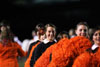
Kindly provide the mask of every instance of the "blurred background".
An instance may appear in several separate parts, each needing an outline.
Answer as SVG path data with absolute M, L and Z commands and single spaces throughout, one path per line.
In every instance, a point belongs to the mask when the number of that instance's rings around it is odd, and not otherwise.
M 31 34 L 32 30 L 34 30 L 35 26 L 39 23 L 45 23 L 43 24 L 51 23 L 55 24 L 57 27 L 57 31 L 59 34 L 59 32 L 64 30 L 68 31 L 71 28 L 75 28 L 76 24 L 80 21 L 85 21 L 89 23 L 87 24 L 91 27 L 95 27 L 96 25 L 100 25 L 99 18 L 100 20 L 100 17 L 99 2 L 91 0 L 92 1 L 86 0 L 0 0 L 0 21 L 3 20 L 7 20 L 10 24 L 12 30 L 15 35 L 18 36 L 19 40 L 23 41 L 25 39 L 32 39 L 32 35 Z M 19 61 L 19 67 L 24 67 L 24 63 L 26 59 L 24 57 L 24 59 L 19 58 L 18 63 Z
M 31 33 L 33 29 L 34 31 L 34 29 L 36 25 L 36 24 L 40 23 L 44 23 L 44 24 L 48 23 L 52 23 L 56 25 L 57 26 L 57 30 L 58 32 L 63 30 L 67 30 L 67 32 L 70 28 L 74 28 L 77 23 L 82 20 L 85 21 L 87 21 L 90 27 L 95 27 L 96 25 L 100 25 L 99 18 L 100 18 L 99 15 L 100 11 L 99 13 L 99 3 L 95 1 L 83 0 L 0 0 L 0 20 L 4 19 L 8 20 L 11 26 L 11 28 L 15 35 L 18 36 L 21 41 L 22 41 L 27 38 L 32 38 Z

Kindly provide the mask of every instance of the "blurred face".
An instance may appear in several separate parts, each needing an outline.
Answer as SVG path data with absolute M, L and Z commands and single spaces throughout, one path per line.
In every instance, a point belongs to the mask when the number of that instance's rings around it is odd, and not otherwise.
M 40 40 L 40 36 L 44 34 L 44 32 L 45 34 L 44 29 L 39 29 L 36 34 L 37 34 L 37 35 L 39 38 Z
M 94 33 L 93 38 L 94 44 L 100 44 L 100 30 L 98 30 Z
M 71 36 L 74 34 L 74 30 L 70 30 L 69 33 L 70 37 Z
M 4 26 L 2 26 L 1 29 L 1 31 L 6 31 L 6 27 Z
M 55 37 L 56 33 L 56 32 L 55 28 L 51 27 L 47 27 L 46 32 L 46 37 L 49 41 L 53 41 Z
M 38 32 L 39 35 L 43 35 L 44 33 L 44 29 L 40 29 Z
M 41 35 L 40 37 L 40 41 L 43 41 L 45 39 L 45 35 Z
M 63 38 L 68 38 L 66 34 L 63 34 Z
M 83 25 L 79 25 L 77 28 L 76 32 L 75 30 L 77 36 L 83 36 L 87 37 L 88 35 L 88 30 L 87 26 Z

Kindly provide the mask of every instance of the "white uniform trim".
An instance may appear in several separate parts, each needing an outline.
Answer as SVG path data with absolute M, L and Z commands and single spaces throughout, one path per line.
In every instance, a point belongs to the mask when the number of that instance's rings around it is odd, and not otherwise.
M 100 46 L 96 44 L 95 44 L 90 48 L 93 50 L 94 50 L 98 47 Z
M 46 39 L 44 39 L 43 42 L 45 44 L 47 44 L 49 41 Z M 56 42 L 57 42 L 55 38 L 54 40 Z

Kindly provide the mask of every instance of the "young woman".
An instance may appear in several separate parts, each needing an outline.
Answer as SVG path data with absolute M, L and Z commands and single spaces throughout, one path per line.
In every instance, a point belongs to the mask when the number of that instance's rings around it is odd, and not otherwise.
M 42 24 L 37 24 L 35 28 L 36 35 L 36 39 L 34 39 L 31 41 L 30 42 L 27 47 L 28 49 L 26 50 L 28 50 L 27 54 L 27 58 L 28 57 L 32 48 L 33 45 L 34 47 L 36 43 L 43 40 L 44 39 L 40 39 L 44 36 L 45 31 L 44 33 L 44 25 Z M 28 48 L 28 47 L 29 47 L 30 48 Z
M 95 29 L 94 30 L 94 31 L 92 35 L 91 36 L 93 43 L 93 47 L 92 45 L 91 49 L 89 49 L 84 53 L 79 56 L 78 57 L 75 61 L 73 65 L 73 67 L 100 67 L 100 27 L 99 27 Z
M 50 46 L 56 42 L 55 40 L 56 32 L 56 27 L 52 24 L 46 24 L 45 29 L 45 34 L 46 38 L 42 41 L 44 42 L 42 42 L 35 48 L 31 58 L 30 65 L 32 67 L 33 67 L 33 66 L 38 58 L 42 55 L 42 52 L 43 54 L 45 50 Z
M 23 50 L 27 53 L 28 53 L 27 58 L 30 53 L 30 51 L 32 47 L 32 43 L 33 43 L 40 39 L 41 35 L 45 34 L 44 33 L 44 24 L 40 23 L 36 25 L 35 30 L 36 35 L 35 35 L 33 39 L 29 40 L 29 41 L 25 39 L 23 42 L 22 47 Z
M 44 40 L 45 36 L 46 35 L 41 35 L 40 39 L 33 43 L 32 44 L 30 47 L 31 47 L 30 50 L 29 54 L 25 63 L 24 67 L 30 67 L 30 63 L 32 55 L 32 54 L 34 50 L 37 46 L 38 44 L 39 46 L 40 42 L 42 42 Z
M 84 22 L 79 22 L 81 23 L 77 24 L 76 29 L 76 36 L 70 39 L 69 42 L 65 41 L 61 42 L 62 45 L 63 43 L 63 47 L 58 49 L 54 51 L 53 51 L 52 55 L 52 59 L 49 65 L 49 67 L 58 67 L 56 66 L 61 67 L 72 67 L 73 62 L 77 56 L 84 52 L 87 48 L 90 48 L 92 44 L 91 43 L 91 42 L 88 38 L 88 27 L 86 23 Z
M 0 67 L 19 67 L 18 64 L 17 57 L 19 56 L 23 57 L 21 56 L 25 56 L 25 52 L 24 52 L 19 44 L 13 41 L 13 36 L 11 34 L 13 33 L 11 32 L 10 31 L 7 26 L 8 26 L 8 25 L 2 22 L 0 25 L 1 29 L 0 30 L 1 30 L 0 35 Z
M 88 26 L 86 22 L 81 22 L 77 24 L 76 27 L 76 31 L 75 29 L 76 36 L 83 36 L 88 38 L 89 36 Z
M 68 40 L 68 33 L 64 31 L 60 32 L 57 36 L 57 40 L 58 42 L 57 42 L 46 49 L 44 53 L 40 56 L 38 60 L 36 61 L 34 66 L 37 67 L 47 67 L 50 62 L 52 58 L 51 59 L 52 53 L 53 50 L 57 50 L 58 47 L 61 48 L 60 45 L 62 44 L 59 45 L 59 40 L 61 42 L 62 40 L 62 42 L 66 40 Z

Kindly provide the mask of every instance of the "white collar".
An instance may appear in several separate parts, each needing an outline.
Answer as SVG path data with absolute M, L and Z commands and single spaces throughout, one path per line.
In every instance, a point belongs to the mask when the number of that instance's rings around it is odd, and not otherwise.
M 56 41 L 58 40 L 54 39 L 55 42 L 58 42 Z
M 43 42 L 44 44 L 48 44 L 46 43 L 50 42 L 46 39 L 44 39 Z M 56 42 L 56 39 L 53 40 Z
M 91 49 L 94 50 L 98 47 L 100 46 L 96 44 L 94 44 Z

